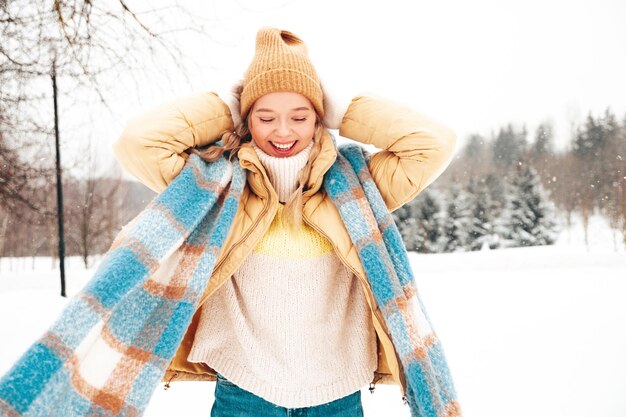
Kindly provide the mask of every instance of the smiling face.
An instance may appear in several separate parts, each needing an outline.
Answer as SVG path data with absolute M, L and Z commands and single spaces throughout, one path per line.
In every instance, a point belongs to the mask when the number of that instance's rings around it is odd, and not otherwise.
M 284 157 L 296 155 L 310 144 L 313 139 L 315 128 L 316 114 L 310 101 L 303 95 L 291 92 L 273 92 L 265 95 L 256 100 L 250 112 L 248 120 L 248 126 L 254 143 L 262 150 L 269 155 L 277 157 Z

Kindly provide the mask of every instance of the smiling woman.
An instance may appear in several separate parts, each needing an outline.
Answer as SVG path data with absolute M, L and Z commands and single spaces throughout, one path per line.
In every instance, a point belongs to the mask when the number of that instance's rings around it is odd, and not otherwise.
M 256 52 L 240 86 L 235 87 L 235 103 L 228 105 L 215 95 L 199 95 L 173 104 L 185 121 L 170 132 L 154 131 L 149 120 L 167 121 L 166 111 L 158 111 L 129 128 L 117 144 L 118 159 L 132 173 L 159 192 L 181 169 L 170 171 L 166 165 L 154 166 L 148 153 L 158 153 L 169 158 L 176 144 L 184 143 L 208 162 L 219 161 L 222 155 L 235 156 L 248 173 L 240 207 L 194 319 L 165 376 L 166 381 L 203 379 L 218 380 L 212 417 L 227 415 L 228 410 L 245 408 L 241 416 L 256 416 L 262 403 L 284 415 L 287 409 L 307 409 L 307 415 L 354 417 L 363 415 L 358 394 L 362 387 L 380 382 L 398 384 L 415 415 L 460 416 L 460 410 L 439 342 L 420 307 L 411 278 L 396 284 L 369 284 L 367 270 L 373 267 L 373 253 L 360 258 L 358 245 L 381 233 L 374 220 L 366 221 L 359 212 L 365 192 L 330 175 L 342 159 L 327 128 L 339 128 L 340 135 L 382 149 L 367 159 L 366 173 L 359 173 L 359 180 L 371 175 L 375 192 L 385 200 L 380 206 L 386 215 L 413 198 L 442 172 L 449 162 L 457 136 L 451 130 L 420 113 L 388 100 L 365 96 L 354 97 L 346 108 L 330 113 L 331 102 L 325 95 L 304 43 L 293 33 L 266 27 L 257 33 Z M 244 395 L 225 396 L 224 381 L 251 395 L 252 401 L 238 401 Z M 362 223 L 365 229 L 351 236 L 347 222 Z M 336 204 L 344 202 L 348 220 L 342 216 Z M 165 178 L 165 184 L 155 184 L 150 178 Z M 394 274 L 389 270 L 380 277 L 385 281 Z M 398 316 L 410 323 L 398 327 Z M 374 293 L 374 288 L 386 288 L 383 295 Z M 337 412 L 325 415 L 330 403 Z M 381 249 L 376 245 L 367 245 L 365 251 Z M 392 249 L 397 260 L 403 248 Z M 394 288 L 402 292 L 387 300 Z M 351 398 L 350 407 L 342 408 L 346 398 Z M 205 151 L 193 150 L 197 146 L 209 146 Z M 134 147 L 149 137 L 149 144 Z
M 363 269 L 373 265 L 360 259 L 339 212 L 322 183 L 340 158 L 327 128 L 339 128 L 340 135 L 382 149 L 368 159 L 368 168 L 387 212 L 395 209 L 412 199 L 441 173 L 450 161 L 456 138 L 453 131 L 424 115 L 390 101 L 368 96 L 354 97 L 346 108 L 327 113 L 333 103 L 325 96 L 305 44 L 293 33 L 266 27 L 257 33 L 256 53 L 240 85 L 235 88 L 235 103 L 228 106 L 214 94 L 199 95 L 171 104 L 181 116 L 180 124 L 161 109 L 131 124 L 116 146 L 119 161 L 133 174 L 159 192 L 179 173 L 185 160 L 156 164 L 148 161 L 170 158 L 173 150 L 184 158 L 184 151 L 196 152 L 208 162 L 219 161 L 222 155 L 236 156 L 248 173 L 240 207 L 194 319 L 164 378 L 169 382 L 181 379 L 215 379 L 218 373 L 264 402 L 283 408 L 306 408 L 312 413 L 318 407 L 356 393 L 368 383 L 398 383 L 416 415 L 426 415 L 435 410 L 450 417 L 461 414 L 444 361 L 432 363 L 430 354 L 443 358 L 439 342 L 419 310 L 400 314 L 413 323 L 405 328 L 418 330 L 410 343 L 419 354 L 403 351 L 392 343 L 390 315 L 396 306 L 381 308 Z M 215 417 L 223 410 L 245 406 L 234 398 L 220 397 L 217 389 Z M 353 209 L 363 194 L 347 188 L 343 201 L 353 208 L 351 221 L 363 220 Z M 352 417 L 361 415 L 360 406 L 335 415 Z M 405 308 L 418 306 L 413 297 L 397 302 Z M 359 241 L 376 234 L 377 228 L 359 234 Z M 242 415 L 258 415 L 254 406 Z M 172 132 L 159 129 L 166 120 Z M 420 386 L 419 378 L 427 378 L 429 386 Z M 405 287 L 403 298 L 415 291 Z M 194 146 L 209 146 L 203 151 L 193 150 Z M 188 149 L 177 147 L 186 142 Z M 166 180 L 156 184 L 153 178 Z

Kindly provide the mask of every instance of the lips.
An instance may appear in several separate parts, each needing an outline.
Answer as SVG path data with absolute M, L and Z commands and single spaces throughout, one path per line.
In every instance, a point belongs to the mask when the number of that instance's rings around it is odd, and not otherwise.
M 286 156 L 290 154 L 295 147 L 297 140 L 295 141 L 282 143 L 276 142 L 269 142 L 271 145 L 276 155 L 282 156 Z
M 271 143 L 273 147 L 277 148 L 278 150 L 285 151 L 290 149 L 294 146 L 296 142 L 294 140 L 293 142 L 285 143 L 269 142 Z

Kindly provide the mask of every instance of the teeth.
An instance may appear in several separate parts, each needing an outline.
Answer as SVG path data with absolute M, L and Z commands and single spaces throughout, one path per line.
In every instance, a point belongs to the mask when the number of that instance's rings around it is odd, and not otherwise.
M 273 145 L 277 148 L 281 150 L 287 150 L 291 148 L 295 143 L 296 142 L 292 142 L 287 144 L 281 144 L 272 142 Z

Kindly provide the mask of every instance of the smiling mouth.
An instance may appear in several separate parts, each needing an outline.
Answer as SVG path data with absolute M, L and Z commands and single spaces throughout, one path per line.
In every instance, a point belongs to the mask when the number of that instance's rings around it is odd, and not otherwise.
M 296 141 L 292 141 L 294 142 L 284 143 L 270 142 L 273 147 L 280 151 L 287 151 L 289 150 L 295 145 Z

